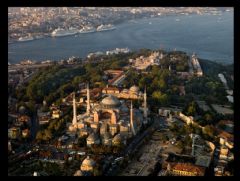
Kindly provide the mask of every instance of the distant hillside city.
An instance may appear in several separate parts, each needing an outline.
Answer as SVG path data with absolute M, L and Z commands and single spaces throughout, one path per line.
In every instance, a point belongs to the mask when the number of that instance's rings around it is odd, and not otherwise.
M 221 15 L 222 12 L 227 11 L 233 11 L 233 8 L 207 7 L 134 7 L 136 8 L 128 7 L 81 7 L 44 7 L 33 8 L 31 7 L 8 7 L 8 39 L 9 43 L 16 41 L 30 41 L 32 40 L 50 36 L 62 36 L 71 35 L 79 33 L 88 33 L 100 31 L 110 30 L 114 29 L 114 25 L 127 21 L 150 17 L 160 17 L 179 14 L 189 16 L 187 15 L 197 14 L 201 15 L 206 14 Z

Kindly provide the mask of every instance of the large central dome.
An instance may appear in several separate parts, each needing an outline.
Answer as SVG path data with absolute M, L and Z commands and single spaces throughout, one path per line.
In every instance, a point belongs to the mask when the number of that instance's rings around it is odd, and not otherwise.
M 111 95 L 107 96 L 109 97 L 104 98 L 101 102 L 102 105 L 108 107 L 116 107 L 120 105 L 120 101 L 115 97 Z

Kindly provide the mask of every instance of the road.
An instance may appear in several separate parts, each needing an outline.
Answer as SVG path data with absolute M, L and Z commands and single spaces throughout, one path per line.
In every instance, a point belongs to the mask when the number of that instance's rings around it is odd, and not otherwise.
M 36 113 L 34 113 L 34 115 L 32 119 L 31 120 L 31 126 L 30 130 L 31 134 L 31 139 L 34 140 L 35 139 L 38 127 L 38 119 Z
M 121 156 L 125 158 L 130 154 L 135 151 L 138 147 L 142 145 L 143 141 L 146 136 L 150 136 L 159 126 L 159 122 L 157 116 L 154 120 L 154 121 L 144 132 L 139 135 L 137 135 L 131 143 L 124 149 L 120 155 Z M 109 168 L 109 169 L 106 173 L 107 176 L 112 176 L 116 175 L 116 174 L 119 170 L 119 166 L 115 166 L 114 168 Z

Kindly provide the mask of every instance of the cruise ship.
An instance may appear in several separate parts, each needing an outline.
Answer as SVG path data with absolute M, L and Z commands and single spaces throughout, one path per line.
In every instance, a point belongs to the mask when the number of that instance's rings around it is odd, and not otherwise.
M 70 28 L 67 30 L 60 28 L 55 29 L 51 34 L 51 36 L 55 37 L 59 37 L 64 36 L 73 35 L 78 33 L 78 30 L 75 28 L 71 28 L 73 27 Z
M 117 28 L 115 27 L 114 26 L 110 24 L 104 25 L 103 24 L 97 27 L 97 31 L 102 31 L 113 30 Z
M 34 37 L 36 38 L 34 39 L 40 39 L 45 37 L 42 35 L 38 35 Z
M 21 37 L 17 40 L 22 42 L 25 41 L 30 41 L 35 39 L 31 36 L 27 36 L 25 37 Z
M 83 27 L 83 28 L 79 30 L 79 33 L 91 33 L 96 31 L 96 29 L 94 27 L 86 26 L 87 27 Z

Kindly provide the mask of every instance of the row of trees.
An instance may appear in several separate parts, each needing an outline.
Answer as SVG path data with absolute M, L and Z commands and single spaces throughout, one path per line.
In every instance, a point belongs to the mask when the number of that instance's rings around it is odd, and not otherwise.
M 173 123 L 170 128 L 170 129 L 173 133 L 175 137 L 180 137 L 184 136 L 186 137 L 179 142 L 181 142 L 179 145 L 180 147 L 184 145 L 191 145 L 191 139 L 189 138 L 189 134 L 193 133 L 194 134 L 200 135 L 203 139 L 211 141 L 217 141 L 217 139 L 215 135 L 217 134 L 215 127 L 212 125 L 206 125 L 203 129 L 199 127 L 196 125 L 191 125 L 193 124 L 187 125 L 179 126 L 175 123 Z
M 51 121 L 46 129 L 39 130 L 37 133 L 36 138 L 37 141 L 49 141 L 55 136 L 60 134 L 65 127 L 65 125 L 66 121 L 63 119 L 59 119 L 61 120 L 53 120 Z
M 197 77 L 190 80 L 190 82 L 188 82 L 185 88 L 187 93 L 192 93 L 196 95 L 202 96 L 209 104 L 214 103 L 224 104 L 227 102 L 225 89 L 223 85 L 219 80 L 215 80 L 211 77 L 205 76 L 201 77 Z
M 69 82 L 74 77 L 78 75 L 83 75 L 85 72 L 84 68 L 80 67 L 74 67 L 76 68 L 69 67 L 65 67 L 57 65 L 53 65 L 55 66 L 44 68 L 42 68 L 29 82 L 25 87 L 22 87 L 16 90 L 14 96 L 15 97 L 20 101 L 33 101 L 37 103 L 42 103 L 43 99 L 45 98 L 50 100 L 48 101 L 51 101 L 51 97 L 54 92 L 60 87 L 64 84 Z M 48 97 L 47 98 L 48 95 L 52 95 Z M 62 89 L 65 88 L 64 86 Z M 70 85 L 66 86 L 67 87 Z

